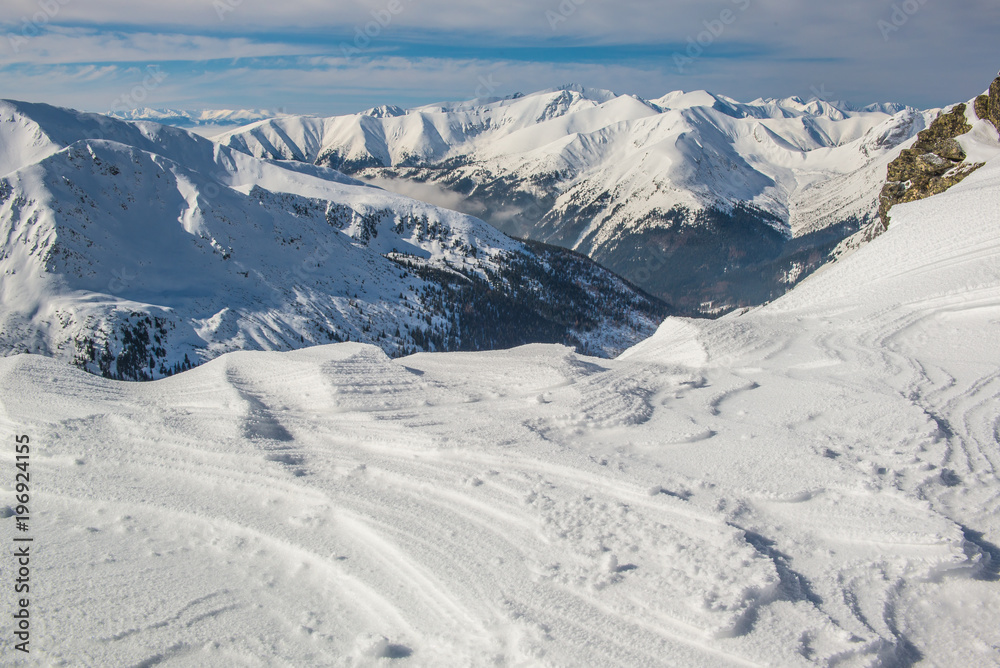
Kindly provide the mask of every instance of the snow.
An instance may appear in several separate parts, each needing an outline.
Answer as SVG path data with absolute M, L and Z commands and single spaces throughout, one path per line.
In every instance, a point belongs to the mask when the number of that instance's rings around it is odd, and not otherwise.
M 972 163 L 985 162 L 1000 154 L 1000 141 L 998 141 L 998 130 L 991 122 L 976 117 L 974 110 L 974 101 L 970 101 L 966 107 L 966 118 L 972 129 L 969 133 L 956 138 L 967 155 L 966 161 Z
M 127 110 L 114 110 L 107 112 L 108 116 L 122 120 L 135 121 L 149 121 L 187 129 L 192 132 L 208 137 L 230 131 L 236 126 L 243 126 L 264 120 L 286 116 L 284 112 L 274 112 L 266 110 L 235 110 L 225 109 L 203 110 L 187 110 L 139 108 Z
M 430 269 L 453 273 L 456 266 L 482 277 L 509 253 L 531 254 L 527 247 L 477 219 L 374 188 L 332 169 L 300 162 L 262 160 L 179 129 L 148 122 L 129 122 L 43 105 L 0 101 L 0 348 L 1 352 L 35 352 L 89 365 L 89 371 L 99 371 L 95 353 L 106 343 L 114 356 L 124 328 L 135 329 L 139 318 L 150 317 L 146 334 L 160 350 L 153 368 L 158 378 L 187 358 L 192 364 L 237 349 L 284 350 L 337 340 L 381 341 L 397 354 L 414 344 L 407 328 L 440 324 L 456 307 L 435 310 L 417 295 L 432 284 L 386 257 L 401 252 Z M 622 323 L 600 316 L 593 330 L 579 334 L 590 350 L 612 356 L 653 331 L 658 321 L 629 310 Z M 581 281 L 606 275 L 625 294 L 634 290 L 592 264 L 581 271 Z
M 613 361 L 582 357 L 561 346 L 535 345 L 506 351 L 415 355 L 393 361 L 372 345 L 338 344 L 290 352 L 235 352 L 169 379 L 139 385 L 105 380 L 44 357 L 23 355 L 0 359 L 0 425 L 8 443 L 0 452 L 9 471 L 13 462 L 12 433 L 31 435 L 34 561 L 31 660 L 38 665 L 232 665 L 791 666 L 1000 665 L 1000 493 L 997 413 L 1000 383 L 1000 158 L 995 158 L 945 194 L 895 208 L 888 232 L 765 307 L 711 321 L 668 319 L 654 336 Z M 0 651 L 12 657 L 11 635 L 4 634 Z
M 252 155 L 323 163 L 333 155 L 364 177 L 395 176 L 378 170 L 429 167 L 409 174 L 419 184 L 442 180 L 468 192 L 470 183 L 486 185 L 510 182 L 512 190 L 556 196 L 555 207 L 540 221 L 532 215 L 530 237 L 594 255 L 644 226 L 667 225 L 662 215 L 678 205 L 695 211 L 712 206 L 729 212 L 737 203 L 750 203 L 777 217 L 788 237 L 805 235 L 848 220 L 862 221 L 874 218 L 887 164 L 901 152 L 904 143 L 931 122 L 939 110 L 919 111 L 901 105 L 883 104 L 857 109 L 848 104 L 795 98 L 756 100 L 746 103 L 705 91 L 675 91 L 653 101 L 571 85 L 512 98 L 477 100 L 383 113 L 366 113 L 328 118 L 290 117 L 263 122 L 218 136 L 219 142 Z M 572 222 L 572 211 L 588 210 L 586 222 Z

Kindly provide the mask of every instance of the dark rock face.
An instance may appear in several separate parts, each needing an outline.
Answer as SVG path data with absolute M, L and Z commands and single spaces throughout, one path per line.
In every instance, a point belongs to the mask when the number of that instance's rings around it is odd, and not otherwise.
M 965 163 L 965 153 L 955 138 L 972 130 L 966 119 L 966 105 L 960 103 L 951 112 L 942 115 L 927 129 L 919 133 L 917 142 L 889 165 L 887 182 L 880 195 L 879 221 L 865 235 L 873 238 L 886 229 L 889 223 L 889 210 L 895 204 L 918 200 L 943 192 L 960 181 L 980 167 L 982 163 Z M 979 119 L 989 120 L 1000 132 L 1000 76 L 990 84 L 988 93 L 977 97 L 974 102 L 974 112 Z
M 988 101 L 988 111 L 985 117 L 993 123 L 1000 132 L 1000 75 L 992 83 L 989 90 Z
M 980 167 L 982 163 L 965 163 L 966 154 L 955 138 L 970 131 L 971 127 L 966 119 L 966 104 L 958 104 L 950 113 L 940 115 L 927 129 L 920 132 L 916 143 L 904 152 L 888 166 L 888 180 L 880 195 L 879 215 L 881 222 L 879 233 L 889 226 L 889 209 L 896 204 L 918 200 L 943 192 L 960 181 Z M 1000 95 L 1000 78 L 993 83 Z M 982 105 L 977 99 L 975 108 L 980 109 Z
M 981 119 L 988 120 L 1000 131 L 1000 75 L 992 83 L 987 94 L 981 95 L 975 100 L 975 112 L 977 117 Z
M 989 103 L 990 97 L 986 93 L 977 97 L 974 102 L 974 110 L 977 117 L 981 119 L 991 120 L 989 113 Z

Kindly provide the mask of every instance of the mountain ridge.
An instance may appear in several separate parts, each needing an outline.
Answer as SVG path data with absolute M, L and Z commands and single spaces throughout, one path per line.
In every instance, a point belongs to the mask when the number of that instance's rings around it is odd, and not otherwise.
M 266 121 L 221 135 L 218 141 L 250 155 L 328 165 L 384 187 L 449 205 L 482 218 L 507 233 L 577 250 L 690 313 L 704 313 L 700 303 L 717 300 L 726 309 L 769 300 L 822 264 L 839 241 L 862 228 L 874 217 L 887 163 L 938 113 L 888 103 L 856 108 L 848 104 L 791 98 L 744 103 L 705 91 L 676 91 L 653 100 L 571 85 L 525 95 L 423 106 L 386 119 L 360 115 Z M 735 212 L 748 235 L 765 234 L 769 226 L 784 234 L 785 242 L 738 249 L 712 229 L 728 225 Z M 698 253 L 693 280 L 687 268 L 668 263 L 656 273 L 648 270 L 657 259 L 691 251 Z M 820 237 L 824 241 L 803 254 L 793 248 Z M 720 274 L 741 273 L 740 281 L 719 281 Z M 651 229 L 660 243 L 649 256 Z
M 287 116 L 283 111 L 274 111 L 259 109 L 208 109 L 190 110 L 142 107 L 133 109 L 118 109 L 107 111 L 106 115 L 120 120 L 137 121 L 149 121 L 195 131 L 204 128 L 219 131 L 264 120 Z
M 374 188 L 326 167 L 260 160 L 176 128 L 145 122 L 128 122 L 41 105 L 0 101 L 0 218 L 4 242 L 0 250 L 0 348 L 6 353 L 41 351 L 105 376 L 138 380 L 168 375 L 235 349 L 287 350 L 332 341 L 351 340 L 374 343 L 396 356 L 416 351 L 506 347 L 535 341 L 569 343 L 594 354 L 610 356 L 652 332 L 668 307 L 593 264 L 549 248 L 530 248 L 476 219 Z

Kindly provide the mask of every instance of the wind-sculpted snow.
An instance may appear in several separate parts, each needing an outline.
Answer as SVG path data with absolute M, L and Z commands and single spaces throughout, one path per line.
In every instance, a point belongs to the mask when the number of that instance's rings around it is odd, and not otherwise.
M 132 385 L 95 377 L 39 356 L 0 359 L 0 423 L 5 433 L 30 433 L 36 496 L 33 534 L 39 554 L 31 658 L 41 665 L 178 665 L 825 666 L 1000 666 L 1000 548 L 1000 494 L 997 408 L 1000 404 L 1000 162 L 994 159 L 950 192 L 896 209 L 887 233 L 768 306 L 712 322 L 668 319 L 653 337 L 613 361 L 582 357 L 559 345 L 534 345 L 498 352 L 419 354 L 393 360 L 374 347 L 350 342 L 291 352 L 234 352 L 166 380 Z

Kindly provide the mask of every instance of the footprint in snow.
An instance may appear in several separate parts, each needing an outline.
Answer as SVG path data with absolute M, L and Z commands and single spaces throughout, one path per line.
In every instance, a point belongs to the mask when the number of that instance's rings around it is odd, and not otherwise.
M 412 653 L 411 649 L 404 645 L 391 643 L 385 636 L 367 633 L 357 637 L 354 646 L 354 655 L 360 659 L 377 659 L 381 658 L 396 659 L 409 657 Z

